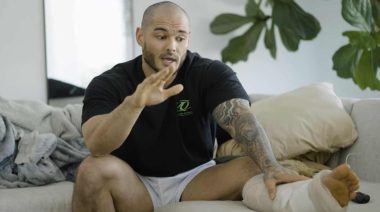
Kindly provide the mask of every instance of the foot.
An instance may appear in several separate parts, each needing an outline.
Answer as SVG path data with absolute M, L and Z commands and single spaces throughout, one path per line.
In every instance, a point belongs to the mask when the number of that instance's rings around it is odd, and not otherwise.
M 343 164 L 333 169 L 331 173 L 322 177 L 322 182 L 329 190 L 332 195 L 342 207 L 346 206 L 349 202 L 349 201 L 355 197 L 355 192 L 359 187 L 359 181 L 357 177 L 353 171 L 345 164 Z

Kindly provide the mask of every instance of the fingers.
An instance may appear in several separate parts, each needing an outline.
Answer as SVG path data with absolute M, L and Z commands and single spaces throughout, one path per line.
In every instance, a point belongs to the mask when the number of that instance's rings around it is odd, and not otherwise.
M 265 183 L 265 185 L 268 191 L 269 196 L 271 200 L 274 200 L 276 196 L 276 180 L 274 179 L 268 179 L 264 181 Z
M 170 66 L 166 68 L 159 71 L 159 72 L 163 72 L 163 74 L 161 80 L 165 81 L 165 82 L 169 80 L 173 75 L 175 72 L 175 68 L 174 68 L 171 66 Z
M 310 179 L 307 177 L 302 175 L 298 175 L 298 174 L 296 175 L 288 175 L 286 176 L 282 179 L 281 180 L 279 183 L 287 183 L 299 181 Z
M 155 73 L 148 77 L 149 80 L 151 84 L 156 85 L 156 86 L 161 84 L 162 82 L 166 83 L 165 82 L 169 74 L 169 70 L 167 69 L 163 69 L 165 70 L 160 70 L 159 72 Z
M 179 93 L 183 90 L 183 85 L 180 84 L 166 88 L 171 79 L 176 71 L 176 69 L 172 67 L 168 67 L 164 69 L 147 77 L 143 82 L 138 85 L 135 92 L 139 99 L 141 103 L 138 105 L 145 105 L 143 106 L 151 105 L 155 105 L 160 103 L 164 101 L 170 97 L 175 95 Z
M 274 200 L 274 199 L 276 196 L 276 186 L 279 184 L 297 182 L 295 181 L 300 181 L 309 179 L 309 178 L 292 171 L 293 170 L 287 170 L 285 171 L 281 171 L 276 173 L 268 174 L 267 173 L 267 177 L 264 181 L 267 188 L 270 199 Z
M 164 92 L 167 98 L 168 97 L 173 96 L 179 94 L 183 89 L 183 85 L 179 84 L 176 85 L 171 87 L 165 90 L 164 91 Z
M 175 67 L 170 66 L 161 70 L 154 74 L 149 77 L 149 82 L 154 85 L 157 86 L 164 86 L 167 81 L 170 80 L 170 79 L 176 71 Z
M 275 198 L 276 194 L 276 187 L 278 184 L 289 183 L 290 183 L 303 180 L 310 179 L 304 176 L 300 176 L 300 175 L 298 176 L 285 176 L 277 180 L 275 179 L 269 179 L 265 181 L 265 184 L 268 190 L 269 196 L 272 200 Z

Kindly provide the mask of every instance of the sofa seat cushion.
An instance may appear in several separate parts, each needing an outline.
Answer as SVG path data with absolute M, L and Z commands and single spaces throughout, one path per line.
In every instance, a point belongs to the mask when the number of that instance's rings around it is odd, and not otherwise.
M 378 212 L 380 208 L 380 183 L 369 182 L 365 181 L 360 181 L 360 186 L 359 191 L 370 195 L 371 198 L 369 203 L 363 204 L 359 204 L 351 202 L 348 211 L 351 212 L 363 211 L 368 212 Z
M 251 210 L 244 205 L 242 201 L 187 201 L 189 202 L 184 202 L 172 204 L 162 207 L 156 210 L 156 212 L 196 212 L 200 211 L 215 212 L 251 212 L 254 210 Z M 379 211 L 380 205 L 380 183 L 373 183 L 362 181 L 360 185 L 360 191 L 369 194 L 371 198 L 370 202 L 366 204 L 359 204 L 351 202 L 347 211 L 351 212 L 363 211 L 368 212 L 375 212 Z
M 201 211 L 214 212 L 252 212 L 252 210 L 246 207 L 242 202 L 243 201 L 184 201 L 184 202 L 167 205 L 155 210 L 155 212 L 197 212 Z
M 24 188 L 0 189 L 0 211 L 25 212 L 72 212 L 71 201 L 73 189 L 73 182 L 63 181 L 65 182 L 61 182 L 43 186 Z
M 71 202 L 73 187 L 73 183 L 69 182 L 62 182 L 44 186 L 27 188 L 7 189 L 0 189 L 0 205 L 1 211 L 24 212 L 71 212 Z M 237 212 L 253 212 L 240 201 L 187 201 L 189 202 L 184 202 L 168 205 L 156 210 L 158 212 L 196 212 L 200 211 L 215 212 L 228 212 L 232 211 Z M 369 194 L 371 198 L 370 202 L 366 204 L 358 204 L 351 202 L 348 211 L 351 212 L 358 211 L 377 212 L 380 207 L 380 183 L 374 183 L 362 181 L 360 187 L 360 191 Z

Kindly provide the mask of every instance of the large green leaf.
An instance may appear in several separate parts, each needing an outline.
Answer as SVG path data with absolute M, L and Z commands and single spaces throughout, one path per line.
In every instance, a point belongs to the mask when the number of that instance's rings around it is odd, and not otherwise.
M 265 26 L 265 22 L 257 22 L 257 23 L 253 25 L 242 35 L 231 39 L 227 47 L 225 47 L 222 51 L 222 61 L 225 62 L 237 63 L 239 61 L 247 61 L 249 53 L 256 49 L 257 42 L 258 40 L 262 31 Z
M 372 6 L 372 13 L 374 21 L 378 28 L 379 26 L 380 28 L 380 1 L 378 0 L 371 0 Z
M 273 7 L 274 3 L 274 0 L 267 0 L 265 6 L 268 6 Z
M 380 47 L 380 31 L 375 32 L 370 34 L 372 35 L 374 40 L 376 41 L 378 47 L 379 45 Z
M 234 14 L 229 13 L 225 13 L 218 16 L 211 22 L 210 27 L 211 32 L 215 34 L 225 34 L 234 30 L 242 26 L 243 25 L 254 21 L 252 20 L 255 20 L 250 17 L 242 16 Z
M 348 37 L 349 39 L 350 44 L 359 48 L 367 50 L 370 49 L 375 49 L 377 44 L 375 39 L 372 36 L 370 32 L 362 31 L 347 31 L 343 33 L 343 35 Z
M 278 27 L 279 31 L 282 42 L 286 48 L 287 50 L 292 51 L 297 51 L 299 46 L 300 40 L 299 36 L 292 31 L 286 28 L 282 28 Z
M 344 78 L 353 78 L 353 75 L 357 65 L 359 59 L 362 52 L 362 50 L 356 47 L 349 44 L 342 47 L 335 52 L 332 59 L 333 61 L 333 68 L 337 73 L 338 76 Z
M 357 83 L 359 87 L 363 90 L 368 87 L 372 90 L 380 90 L 380 82 L 377 78 L 376 74 L 377 72 L 377 68 L 374 61 L 373 55 L 373 51 L 364 51 L 361 57 L 354 73 L 356 83 Z
M 279 27 L 284 29 L 285 28 L 289 30 L 294 32 L 300 39 L 306 40 L 310 40 L 315 38 L 319 33 L 321 28 L 319 23 L 317 19 L 312 15 L 306 12 L 296 3 L 292 1 L 287 2 L 278 0 L 275 0 L 272 14 L 273 18 L 273 22 Z
M 270 29 L 267 28 L 265 33 L 264 42 L 267 49 L 269 50 L 272 57 L 272 58 L 276 59 L 276 44 L 274 30 L 274 25 L 273 23 Z
M 290 3 L 295 1 L 293 0 L 274 0 L 274 2 L 279 2 Z
M 246 15 L 250 17 L 254 17 L 261 18 L 261 19 L 265 18 L 265 16 L 264 12 L 260 9 L 259 5 L 254 1 L 256 0 L 248 0 L 248 1 L 245 8 L 246 14 Z
M 374 62 L 379 69 L 380 67 L 380 47 L 378 47 L 373 50 Z
M 368 32 L 373 31 L 373 24 L 372 13 L 371 0 L 342 0 L 342 15 L 343 17 L 347 22 L 353 26 L 359 27 L 361 29 Z

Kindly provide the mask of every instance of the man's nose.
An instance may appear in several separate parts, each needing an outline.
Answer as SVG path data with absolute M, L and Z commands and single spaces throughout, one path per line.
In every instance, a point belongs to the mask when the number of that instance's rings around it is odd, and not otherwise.
M 166 41 L 168 41 L 167 44 L 167 49 L 165 49 L 169 52 L 175 52 L 176 50 L 176 46 L 177 44 L 175 38 L 171 38 Z

